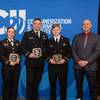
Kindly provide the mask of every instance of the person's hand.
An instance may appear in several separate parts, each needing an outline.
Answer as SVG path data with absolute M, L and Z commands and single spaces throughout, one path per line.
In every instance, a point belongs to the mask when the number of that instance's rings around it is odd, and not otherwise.
M 53 59 L 51 59 L 49 60 L 51 64 L 56 64 L 56 61 Z
M 14 62 L 10 62 L 9 65 L 13 66 L 17 63 Z
M 89 62 L 85 60 L 82 60 L 78 61 L 78 63 L 81 67 L 85 67 L 88 63 Z
M 65 59 L 61 59 L 60 62 L 62 64 L 64 64 L 66 62 Z
M 20 61 L 19 57 L 16 62 L 16 64 L 19 64 Z
M 37 58 L 36 55 L 35 55 L 32 53 L 30 53 L 29 56 L 29 58 Z

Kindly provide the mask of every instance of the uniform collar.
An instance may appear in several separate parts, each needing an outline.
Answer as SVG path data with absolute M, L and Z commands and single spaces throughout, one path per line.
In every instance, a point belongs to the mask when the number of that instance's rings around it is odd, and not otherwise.
M 8 41 L 10 41 L 10 42 L 15 40 L 13 39 L 9 39 L 11 38 L 7 37 Z
M 61 35 L 58 35 L 56 38 L 55 36 L 53 37 L 56 42 L 56 40 L 57 38 L 59 42 Z
M 40 36 L 40 31 L 37 31 L 33 30 L 36 35 L 38 33 L 39 38 Z

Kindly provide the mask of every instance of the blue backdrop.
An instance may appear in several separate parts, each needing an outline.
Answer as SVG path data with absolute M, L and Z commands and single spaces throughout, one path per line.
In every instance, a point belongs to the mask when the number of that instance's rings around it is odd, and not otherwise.
M 21 41 L 22 37 L 24 32 L 30 30 L 32 25 L 32 20 L 36 17 L 40 17 L 43 21 L 43 25 L 42 30 L 46 32 L 47 32 L 48 36 L 50 36 L 51 35 L 50 30 L 52 23 L 53 23 L 57 22 L 61 24 L 62 30 L 62 35 L 66 36 L 67 37 L 72 41 L 74 35 L 80 32 L 81 30 L 81 24 L 83 19 L 91 19 L 93 24 L 93 31 L 96 32 L 97 32 L 98 7 L 98 0 L 25 0 L 9 0 L 11 1 L 5 0 L 1 0 L 0 3 L 0 40 L 1 40 L 6 37 L 5 36 L 6 28 L 10 26 L 14 26 L 16 29 L 16 38 Z M 68 95 L 67 93 L 68 100 L 74 100 L 74 99 L 76 95 L 76 90 L 74 76 L 73 65 L 73 61 L 71 60 L 69 64 L 68 71 L 68 78 L 67 85 Z M 47 68 L 48 70 L 47 63 L 45 66 L 43 75 L 42 80 L 40 85 L 39 94 L 40 92 L 40 97 L 45 99 L 46 97 L 48 100 L 49 96 L 49 84 L 48 75 Z M 26 74 L 24 62 L 24 56 L 22 59 L 21 67 L 21 71 L 19 85 L 18 94 L 18 98 L 25 98 L 26 96 Z M 85 86 L 84 87 L 84 94 L 85 100 L 89 100 L 88 87 L 87 83 L 88 82 L 84 81 Z M 0 74 L 0 94 L 2 97 L 2 71 Z M 57 94 L 59 100 L 59 93 L 57 90 Z M 59 84 L 56 85 L 59 87 Z M 58 90 L 60 89 L 58 88 L 57 88 Z

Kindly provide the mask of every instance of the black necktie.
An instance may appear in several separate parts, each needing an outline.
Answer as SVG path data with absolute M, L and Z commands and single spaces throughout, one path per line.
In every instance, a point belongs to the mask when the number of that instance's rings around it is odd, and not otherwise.
M 37 37 L 39 37 L 38 34 L 38 32 L 35 33 Z
M 58 43 L 58 38 L 56 38 L 56 43 Z

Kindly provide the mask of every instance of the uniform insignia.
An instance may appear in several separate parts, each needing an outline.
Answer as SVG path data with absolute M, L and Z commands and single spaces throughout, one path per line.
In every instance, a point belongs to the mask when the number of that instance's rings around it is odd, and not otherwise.
M 41 37 L 45 38 L 45 35 L 44 35 Z
M 33 37 L 29 37 L 29 39 L 33 39 Z
M 53 45 L 50 45 L 50 47 L 53 47 Z
M 64 50 L 60 50 L 61 54 L 63 51 Z
M 5 41 L 8 42 L 9 42 L 9 40 Z
M 16 42 L 16 46 L 19 46 L 18 42 L 17 44 Z
M 63 43 L 63 46 L 66 46 L 66 43 Z
M 46 40 L 45 34 L 44 36 L 43 34 L 42 38 Z
M 7 45 L 8 47 L 8 43 L 4 43 L 5 48 Z

